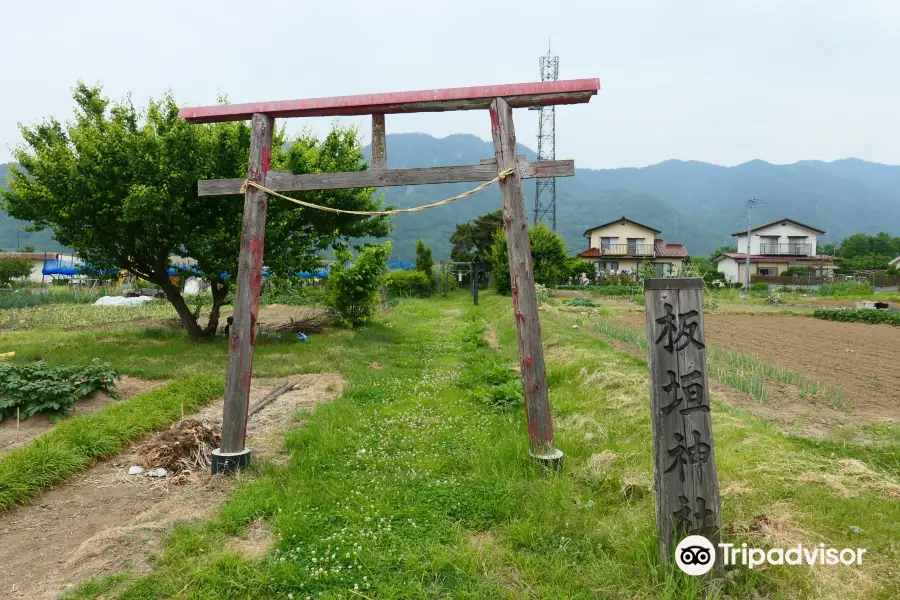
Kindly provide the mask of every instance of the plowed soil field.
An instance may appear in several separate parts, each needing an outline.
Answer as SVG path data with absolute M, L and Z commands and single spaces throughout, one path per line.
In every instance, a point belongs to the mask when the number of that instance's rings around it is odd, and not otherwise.
M 900 326 L 836 322 L 790 315 L 768 315 L 718 314 L 705 314 L 706 336 L 708 343 L 759 357 L 817 379 L 826 386 L 843 388 L 845 401 L 851 410 L 866 414 L 876 420 L 900 421 Z M 641 330 L 646 329 L 644 312 L 619 312 L 615 318 Z

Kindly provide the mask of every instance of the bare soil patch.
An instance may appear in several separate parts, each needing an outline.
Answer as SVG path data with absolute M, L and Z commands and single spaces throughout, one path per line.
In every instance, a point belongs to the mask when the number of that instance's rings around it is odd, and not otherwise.
M 56 427 L 56 423 L 48 416 L 42 413 L 20 421 L 17 429 L 15 418 L 5 419 L 0 423 L 0 455 L 22 446 Z M 119 395 L 119 399 L 114 399 L 101 392 L 95 392 L 79 400 L 76 404 L 71 416 L 75 416 L 95 412 L 110 404 L 122 401 L 157 388 L 167 383 L 167 381 L 147 380 L 123 375 L 116 386 Z
M 498 351 L 500 347 L 498 339 L 498 335 L 496 329 L 492 325 L 488 324 L 485 333 L 485 341 L 490 348 Z
M 165 536 L 176 523 L 207 518 L 229 497 L 236 483 L 236 478 L 197 473 L 187 478 L 151 478 L 139 475 L 127 476 L 129 466 L 138 464 L 140 441 L 112 460 L 99 463 L 73 480 L 42 495 L 32 503 L 0 516 L 0 561 L 5 567 L 0 577 L 0 590 L 6 591 L 3 597 L 12 599 L 49 600 L 57 597 L 66 588 L 83 580 L 126 569 L 139 573 L 148 571 L 147 553 L 160 549 Z M 283 431 L 291 425 L 302 426 L 303 422 L 293 420 L 298 411 L 309 410 L 340 395 L 345 381 L 339 374 L 326 373 L 290 376 L 300 384 L 251 417 L 248 426 L 248 446 L 252 447 L 254 461 L 286 462 Z M 232 541 L 232 546 L 250 556 L 266 551 L 272 541 L 263 523 L 249 527 L 246 537 Z M 251 406 L 260 400 L 278 381 L 257 379 L 251 392 Z M 191 416 L 196 419 L 216 420 L 222 417 L 220 401 Z
M 268 527 L 266 523 L 263 519 L 259 518 L 252 523 L 248 528 L 244 538 L 234 537 L 230 538 L 228 544 L 231 549 L 242 554 L 247 558 L 251 559 L 265 557 L 273 548 L 277 540 Z
M 838 322 L 788 315 L 746 315 L 713 313 L 705 316 L 706 335 L 709 342 L 718 346 L 758 356 L 776 364 L 817 379 L 826 386 L 842 388 L 849 411 L 837 411 L 821 403 L 813 404 L 806 399 L 788 397 L 784 404 L 778 405 L 779 399 L 792 392 L 786 387 L 771 395 L 768 406 L 782 412 L 787 405 L 801 404 L 802 411 L 780 416 L 794 419 L 811 415 L 827 422 L 849 420 L 859 423 L 900 422 L 900 371 L 897 367 L 896 349 L 900 346 L 900 327 Z M 645 322 L 643 313 L 620 313 L 614 318 L 636 328 L 644 329 Z

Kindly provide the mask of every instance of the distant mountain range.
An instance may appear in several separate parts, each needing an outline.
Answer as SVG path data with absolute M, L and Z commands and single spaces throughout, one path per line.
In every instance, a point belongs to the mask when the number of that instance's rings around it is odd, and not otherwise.
M 835 162 L 804 161 L 789 165 L 774 165 L 757 159 L 731 168 L 701 162 L 671 160 L 644 168 L 577 169 L 574 177 L 557 179 L 557 225 L 571 253 L 586 248 L 584 229 L 625 216 L 660 230 L 667 241 L 684 243 L 691 254 L 706 254 L 721 246 L 735 242 L 730 234 L 746 226 L 746 201 L 750 196 L 763 200 L 752 212 L 754 224 L 786 217 L 826 230 L 823 241 L 838 241 L 851 233 L 887 231 L 900 236 L 900 166 L 892 166 L 846 158 Z M 396 256 L 412 257 L 418 236 L 434 247 L 436 256 L 445 257 L 450 253 L 447 239 L 458 223 L 500 207 L 498 186 L 493 186 L 475 195 L 442 208 L 396 217 L 393 237 Z M 387 142 L 388 166 L 394 168 L 471 164 L 493 156 L 493 144 L 471 135 L 453 135 L 439 139 L 423 134 L 389 134 Z M 405 208 L 438 200 L 471 188 L 473 184 L 388 188 L 385 201 Z M 533 217 L 535 181 L 524 181 L 529 218 Z M 534 160 L 536 153 L 520 144 L 519 152 Z
M 624 216 L 660 230 L 667 241 L 684 243 L 691 254 L 707 254 L 722 245 L 734 242 L 730 234 L 746 226 L 745 208 L 748 197 L 756 197 L 763 202 L 752 211 L 754 224 L 786 216 L 827 231 L 819 240 L 838 241 L 851 233 L 887 231 L 900 236 L 900 166 L 892 166 L 852 159 L 831 162 L 803 161 L 789 165 L 774 165 L 757 159 L 731 168 L 701 162 L 672 160 L 643 168 L 577 169 L 575 177 L 557 179 L 557 225 L 571 253 L 585 248 L 584 229 Z M 492 187 L 445 207 L 395 217 L 394 257 L 412 259 L 416 240 L 421 237 L 440 259 L 449 257 L 449 237 L 457 224 L 501 207 L 498 186 Z M 389 168 L 404 168 L 472 164 L 493 156 L 493 144 L 472 135 L 458 134 L 439 139 L 425 134 L 395 134 L 386 136 Z M 430 203 L 472 189 L 474 183 L 387 188 L 385 202 L 404 208 Z M 0 247 L 14 250 L 20 223 L 0 212 Z M 19 245 L 32 244 L 40 250 L 54 251 L 61 249 L 48 232 L 31 233 L 19 233 Z M 529 218 L 533 216 L 535 181 L 524 182 Z M 536 153 L 521 144 L 518 152 L 533 161 Z M 0 182 L 6 177 L 7 165 L 0 165 Z

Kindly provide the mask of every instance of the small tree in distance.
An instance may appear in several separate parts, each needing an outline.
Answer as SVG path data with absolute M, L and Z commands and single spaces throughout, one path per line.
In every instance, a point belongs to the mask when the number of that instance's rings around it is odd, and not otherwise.
M 502 229 L 502 211 L 498 210 L 493 212 L 480 216 L 468 222 L 457 224 L 454 232 L 449 239 L 451 246 L 451 260 L 461 262 L 468 262 L 472 260 L 475 254 L 479 253 L 483 256 L 489 256 L 491 248 L 495 238 L 495 234 L 498 229 Z
M 374 314 L 377 300 L 377 290 L 391 250 L 391 242 L 385 244 L 368 246 L 359 253 L 354 264 L 350 266 L 352 254 L 346 247 L 340 246 L 335 249 L 335 260 L 332 264 L 326 284 L 325 302 L 338 316 L 342 324 L 349 327 L 358 327 L 368 322 Z
M 422 239 L 417 240 L 416 248 L 415 269 L 425 274 L 429 280 L 433 277 L 433 271 L 434 261 L 431 248 L 425 245 Z
M 32 261 L 20 258 L 7 258 L 5 259 L 0 259 L 0 286 L 6 287 L 10 285 L 13 280 L 26 277 L 31 274 L 32 268 Z
M 570 264 L 562 237 L 541 223 L 529 231 L 531 245 L 532 263 L 535 282 L 550 287 L 555 287 L 568 277 Z M 511 293 L 511 282 L 508 260 L 508 248 L 504 230 L 502 228 L 496 231 L 489 258 L 494 274 L 494 287 L 499 293 L 506 294 Z

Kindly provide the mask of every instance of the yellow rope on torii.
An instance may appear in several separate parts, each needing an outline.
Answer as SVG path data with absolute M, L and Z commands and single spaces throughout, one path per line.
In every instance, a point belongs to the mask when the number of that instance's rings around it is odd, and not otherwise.
M 450 203 L 469 196 L 482 190 L 496 182 L 502 180 L 515 171 L 515 167 L 499 172 L 495 178 L 459 195 L 431 204 L 411 208 L 380 211 L 360 211 L 339 209 L 315 204 L 291 198 L 267 188 L 260 184 L 246 179 L 241 188 L 241 193 L 245 192 L 248 186 L 254 187 L 266 193 L 289 201 L 304 207 L 337 213 L 360 215 L 383 215 L 418 212 Z

